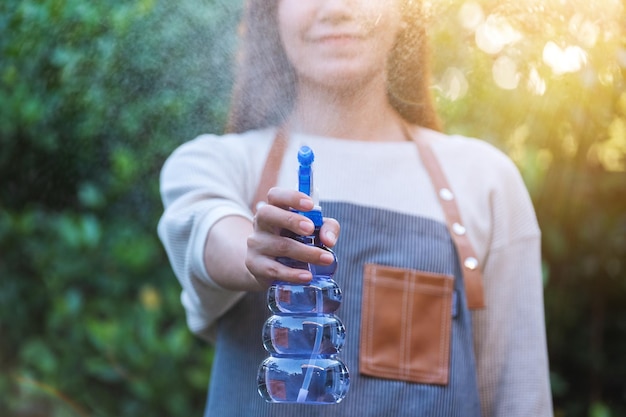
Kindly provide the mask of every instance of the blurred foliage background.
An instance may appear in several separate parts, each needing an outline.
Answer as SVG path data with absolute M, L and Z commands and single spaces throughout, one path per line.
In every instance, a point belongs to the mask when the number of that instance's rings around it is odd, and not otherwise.
M 158 173 L 165 158 L 175 147 L 201 133 L 223 131 L 231 81 L 231 67 L 241 1 L 111 0 L 105 3 L 82 0 L 5 0 L 0 3 L 0 415 L 20 417 L 201 415 L 212 361 L 211 348 L 188 333 L 179 297 L 180 289 L 155 233 L 162 208 L 158 193 Z M 519 166 L 531 193 L 543 233 L 546 314 L 555 416 L 626 416 L 626 150 L 626 14 L 623 0 L 546 0 L 440 0 L 431 4 L 435 94 L 447 131 L 483 138 L 507 152 Z

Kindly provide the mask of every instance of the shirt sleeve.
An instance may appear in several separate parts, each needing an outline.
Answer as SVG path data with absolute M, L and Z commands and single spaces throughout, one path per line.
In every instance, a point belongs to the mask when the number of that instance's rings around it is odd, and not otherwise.
M 158 234 L 163 244 L 173 270 L 182 287 L 181 301 L 185 309 L 188 327 L 193 332 L 204 339 L 211 341 L 215 321 L 242 298 L 244 293 L 226 290 L 217 285 L 208 274 L 204 264 L 204 248 L 207 235 L 214 223 L 227 216 L 238 216 L 253 219 L 248 204 L 256 186 L 250 174 L 250 162 L 245 156 L 245 149 L 238 148 L 236 143 L 227 143 L 228 138 L 206 135 L 183 144 L 166 161 L 161 172 L 160 189 L 165 210 L 158 224 Z
M 479 387 L 483 416 L 492 417 L 553 416 L 549 379 L 543 296 L 543 285 L 541 263 L 540 233 L 530 198 L 519 172 L 508 158 L 501 158 L 496 165 L 498 179 L 490 192 L 489 200 L 492 229 L 489 248 L 483 266 L 486 309 L 473 312 L 474 337 Z

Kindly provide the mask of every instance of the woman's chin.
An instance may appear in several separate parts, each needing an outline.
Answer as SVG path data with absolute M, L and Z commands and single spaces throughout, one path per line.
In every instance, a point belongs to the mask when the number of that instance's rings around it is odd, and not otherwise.
M 316 86 L 330 89 L 347 90 L 352 90 L 356 88 L 361 88 L 374 80 L 379 78 L 377 73 L 367 70 L 360 66 L 341 64 L 336 65 L 330 65 L 309 74 L 301 74 L 301 80 Z

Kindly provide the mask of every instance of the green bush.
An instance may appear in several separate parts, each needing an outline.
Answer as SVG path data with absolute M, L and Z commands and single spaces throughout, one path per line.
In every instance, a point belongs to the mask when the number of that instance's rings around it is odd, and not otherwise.
M 2 339 L 0 362 L 0 415 L 33 416 L 138 416 L 201 415 L 211 362 L 211 350 L 188 332 L 179 298 L 180 289 L 157 238 L 156 225 L 162 209 L 158 192 L 158 173 L 165 158 L 175 146 L 202 132 L 222 130 L 231 80 L 229 70 L 238 10 L 236 3 L 229 7 L 215 2 L 117 1 L 102 3 L 80 1 L 4 1 L 0 7 L 0 179 L 0 193 L 0 332 Z

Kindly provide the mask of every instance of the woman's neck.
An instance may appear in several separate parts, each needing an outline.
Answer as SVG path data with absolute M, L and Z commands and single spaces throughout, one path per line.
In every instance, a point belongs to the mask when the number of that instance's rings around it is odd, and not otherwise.
M 372 85 L 361 86 L 361 88 L 325 89 L 318 86 L 309 86 L 301 84 L 296 104 L 287 124 L 291 130 L 315 135 L 369 141 L 401 141 L 406 140 L 401 125 L 404 121 L 388 101 L 386 87 L 383 82 Z

